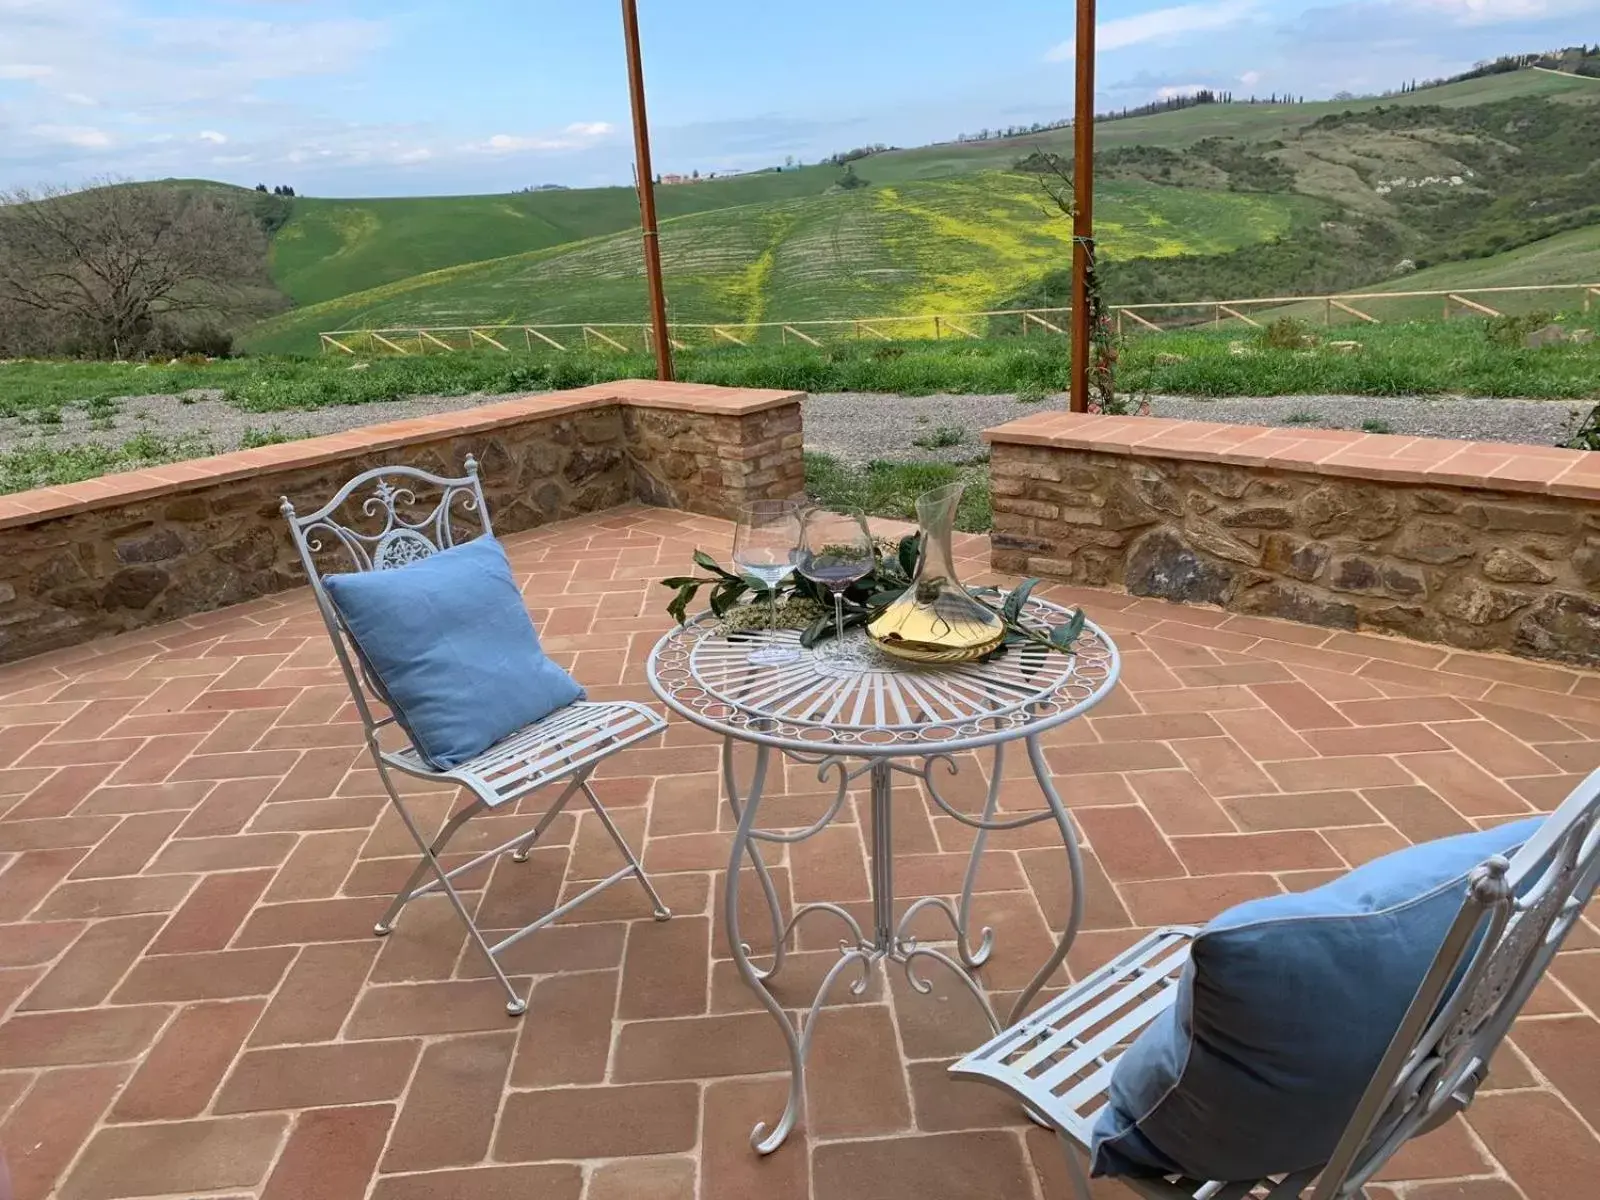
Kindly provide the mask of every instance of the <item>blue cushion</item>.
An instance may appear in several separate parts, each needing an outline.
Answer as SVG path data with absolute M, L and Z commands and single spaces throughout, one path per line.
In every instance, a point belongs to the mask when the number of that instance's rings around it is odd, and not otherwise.
M 1493 854 L 1509 854 L 1535 833 L 1544 818 L 1536 818 L 1415 846 L 1375 860 L 1318 889 L 1248 901 L 1215 918 L 1196 939 L 1173 1006 L 1144 1030 L 1114 1067 L 1108 1105 L 1099 1113 L 1093 1130 L 1092 1153 L 1094 1174 L 1140 1176 L 1181 1173 L 1207 1180 L 1237 1181 L 1318 1166 L 1329 1158 L 1464 899 L 1467 873 Z
M 584 696 L 581 686 L 544 654 L 501 545 L 491 537 L 482 537 L 397 569 L 325 576 L 323 583 L 395 715 L 424 759 L 438 770 L 456 766 L 519 729 Z

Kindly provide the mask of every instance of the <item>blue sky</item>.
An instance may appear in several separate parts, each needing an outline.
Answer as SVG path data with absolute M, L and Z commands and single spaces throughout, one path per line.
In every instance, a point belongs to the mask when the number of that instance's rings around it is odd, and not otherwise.
M 627 182 L 631 152 L 618 5 L 604 0 L 0 0 L 0 187 L 79 182 L 95 176 L 201 176 L 245 184 L 286 182 L 311 195 L 392 195 L 498 191 L 551 181 L 575 185 Z M 797 5 L 740 0 L 639 0 L 658 170 L 733 170 L 818 157 L 865 142 L 916 145 L 970 129 L 1068 116 L 1073 62 L 1071 0 L 807 0 Z M 1199 86 L 1319 96 L 1384 89 L 1407 79 L 1452 73 L 1488 56 L 1600 39 L 1600 0 L 1100 0 L 1099 106 L 1116 108 Z

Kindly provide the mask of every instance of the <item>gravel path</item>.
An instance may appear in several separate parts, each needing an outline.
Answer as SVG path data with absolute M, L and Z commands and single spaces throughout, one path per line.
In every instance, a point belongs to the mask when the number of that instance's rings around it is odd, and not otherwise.
M 60 448 L 91 441 L 117 446 L 142 432 L 190 443 L 195 453 L 235 450 L 242 442 L 314 436 L 383 422 L 478 406 L 497 398 L 484 395 L 415 397 L 407 400 L 262 414 L 243 411 L 223 401 L 217 392 L 197 391 L 184 394 L 133 397 L 114 402 L 114 416 L 96 421 L 82 408 L 65 408 L 59 425 L 31 423 L 19 418 L 0 418 L 0 452 L 38 445 Z M 1154 415 L 1239 423 L 1358 429 L 1366 425 L 1376 432 L 1552 445 L 1566 437 L 1589 406 L 1560 401 L 1309 396 L 1215 400 L 1156 395 L 1152 400 Z M 825 394 L 809 398 L 804 411 L 807 448 L 855 464 L 877 459 L 967 461 L 982 453 L 980 431 L 1046 407 L 1065 408 L 1065 396 L 1052 396 L 1039 405 L 1022 403 L 1007 395 L 941 395 L 916 398 L 877 394 Z
M 1470 440 L 1515 442 L 1551 446 L 1567 438 L 1591 405 L 1561 401 L 1313 395 L 1277 398 L 1210 399 L 1170 396 L 1151 396 L 1153 416 L 1245 424 L 1360 429 L 1378 432 Z M 1046 407 L 1066 408 L 1066 396 L 1051 396 L 1039 405 L 1021 403 L 1011 396 L 946 395 L 912 398 L 870 394 L 834 394 L 812 396 L 804 412 L 807 449 L 827 453 L 847 462 L 864 463 L 875 459 L 967 461 L 983 451 L 979 431 Z M 936 444 L 954 437 L 958 430 L 962 440 L 944 447 Z

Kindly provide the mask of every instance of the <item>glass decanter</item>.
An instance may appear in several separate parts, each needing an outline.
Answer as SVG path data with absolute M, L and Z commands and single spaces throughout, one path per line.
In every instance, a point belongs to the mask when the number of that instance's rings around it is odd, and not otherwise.
M 921 551 L 912 580 L 906 592 L 869 625 L 868 632 L 880 649 L 898 658 L 921 663 L 954 663 L 972 661 L 988 655 L 1002 644 L 1007 634 L 1000 616 L 971 596 L 960 581 L 955 570 L 952 542 L 957 509 L 966 485 L 957 482 L 925 493 L 915 500 L 921 531 Z

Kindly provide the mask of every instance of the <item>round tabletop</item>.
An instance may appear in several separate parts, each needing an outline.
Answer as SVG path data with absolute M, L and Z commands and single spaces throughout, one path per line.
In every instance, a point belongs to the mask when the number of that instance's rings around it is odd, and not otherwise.
M 654 648 L 647 667 L 652 688 L 671 709 L 697 724 L 735 738 L 799 752 L 874 757 L 939 755 L 1037 734 L 1071 720 L 1099 703 L 1118 681 L 1121 660 L 1113 640 L 1092 622 L 1086 622 L 1069 655 L 1031 645 L 1014 646 L 987 662 L 923 667 L 884 654 L 860 628 L 806 649 L 797 629 L 724 631 L 718 618 L 706 611 L 665 635 Z M 1042 633 L 1068 622 L 1074 614 L 1061 606 L 1031 598 L 1023 605 L 1022 621 Z

